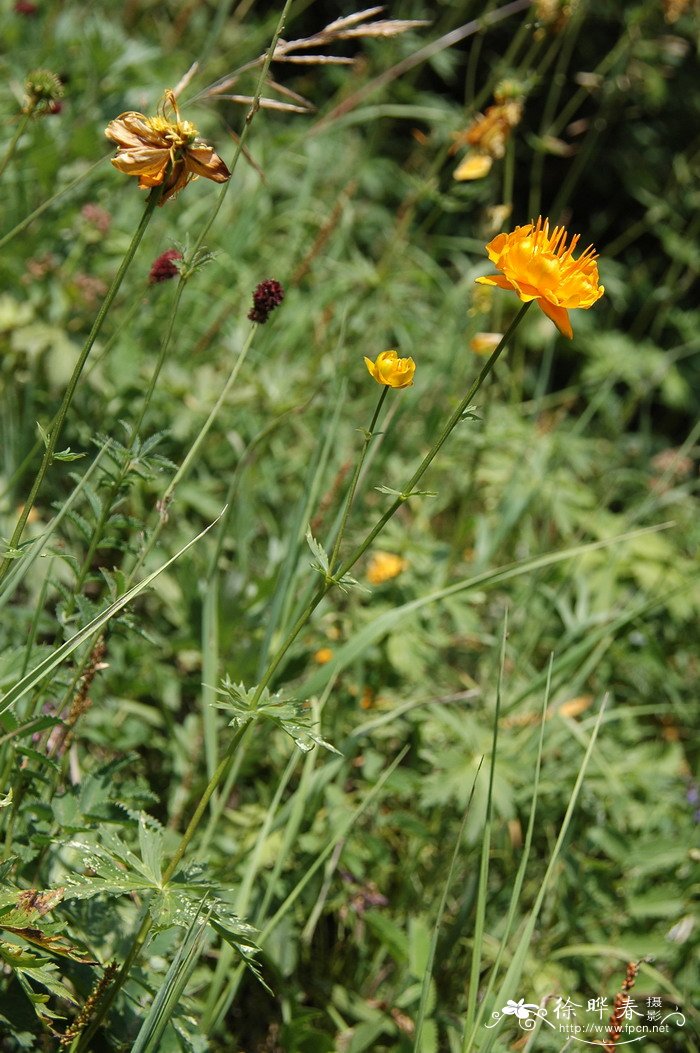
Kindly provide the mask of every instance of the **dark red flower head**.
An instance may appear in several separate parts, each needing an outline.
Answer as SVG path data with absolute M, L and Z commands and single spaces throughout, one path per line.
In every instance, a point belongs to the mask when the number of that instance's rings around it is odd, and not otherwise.
M 175 249 L 169 249 L 160 255 L 152 264 L 149 275 L 149 284 L 155 284 L 163 282 L 173 278 L 177 276 L 179 272 L 177 267 L 174 262 L 183 258 L 181 253 Z
M 268 319 L 270 312 L 280 305 L 285 295 L 282 285 L 274 279 L 267 279 L 258 284 L 253 294 L 253 307 L 247 316 L 249 320 L 263 325 Z

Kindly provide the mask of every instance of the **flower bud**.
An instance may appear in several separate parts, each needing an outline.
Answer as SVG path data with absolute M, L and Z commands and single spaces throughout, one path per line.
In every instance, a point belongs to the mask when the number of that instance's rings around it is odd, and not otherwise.
M 368 358 L 363 358 L 370 374 L 379 384 L 394 388 L 402 388 L 412 385 L 415 371 L 415 362 L 411 357 L 400 358 L 396 350 L 387 350 L 379 354 L 374 363 Z

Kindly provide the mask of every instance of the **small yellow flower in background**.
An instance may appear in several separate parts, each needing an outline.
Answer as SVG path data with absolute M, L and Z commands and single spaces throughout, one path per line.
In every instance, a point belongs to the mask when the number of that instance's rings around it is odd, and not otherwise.
M 663 0 L 664 17 L 667 24 L 672 24 L 679 20 L 688 8 L 695 8 L 696 13 L 700 13 L 699 6 L 696 0 L 694 3 L 689 0 Z
M 379 585 L 396 577 L 406 569 L 408 562 L 400 556 L 383 551 L 377 551 L 373 556 L 368 566 L 366 578 L 373 585 Z
M 562 335 L 572 339 L 573 333 L 568 314 L 568 309 L 589 308 L 604 294 L 604 287 L 599 285 L 596 250 L 591 245 L 575 260 L 573 253 L 579 241 L 579 234 L 570 238 L 564 226 L 554 228 L 553 233 L 549 233 L 549 221 L 540 217 L 537 222 L 517 227 L 514 232 L 498 234 L 486 247 L 489 258 L 502 274 L 477 278 L 478 283 L 514 291 L 523 302 L 535 301 L 548 318 L 552 320 Z
M 503 334 L 492 332 L 479 332 L 474 335 L 469 344 L 471 350 L 478 355 L 487 355 L 492 353 L 501 341 Z
M 412 385 L 415 371 L 415 362 L 411 357 L 400 358 L 396 350 L 387 350 L 379 354 L 373 363 L 368 357 L 363 358 L 370 374 L 379 384 L 395 388 L 403 388 Z
M 163 188 L 159 206 L 179 192 L 193 179 L 202 176 L 218 183 L 226 182 L 231 174 L 223 161 L 214 150 L 198 137 L 197 129 L 190 121 L 181 121 L 175 95 L 167 89 L 157 116 L 149 117 L 134 111 L 125 112 L 109 123 L 105 131 L 106 137 L 117 144 L 119 150 L 111 163 L 124 174 L 138 177 L 140 189 Z M 166 108 L 172 111 L 172 118 L 166 116 Z
M 555 34 L 562 32 L 568 24 L 578 4 L 578 0 L 534 0 L 534 10 L 536 21 L 544 28 Z M 536 34 L 536 38 L 541 35 L 541 28 Z
M 453 174 L 453 178 L 458 181 L 472 181 L 484 178 L 489 172 L 493 164 L 493 158 L 486 154 L 469 152 L 461 162 Z
M 333 650 L 328 647 L 323 647 L 316 651 L 313 657 L 315 662 L 320 665 L 326 664 L 332 660 L 333 656 Z
M 364 690 L 359 704 L 361 708 L 366 710 L 374 707 L 376 698 L 375 693 L 371 688 L 367 687 Z
M 512 131 L 521 121 L 523 110 L 523 99 L 520 87 L 509 82 L 505 82 L 494 91 L 495 104 L 487 108 L 484 114 L 478 114 L 466 130 L 455 137 L 455 146 L 466 145 L 472 148 L 458 166 L 454 173 L 453 178 L 458 181 L 476 180 L 485 177 L 490 170 L 494 161 L 504 156 L 507 143 Z

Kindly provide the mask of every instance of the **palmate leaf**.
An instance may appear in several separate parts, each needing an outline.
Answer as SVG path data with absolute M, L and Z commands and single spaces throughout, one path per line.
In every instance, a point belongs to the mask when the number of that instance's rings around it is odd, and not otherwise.
M 87 899 L 98 895 L 119 896 L 137 893 L 148 898 L 148 907 L 155 929 L 162 930 L 175 926 L 189 928 L 200 910 L 205 896 L 207 901 L 208 924 L 238 951 L 248 966 L 258 975 L 253 959 L 259 951 L 255 941 L 256 930 L 238 917 L 221 892 L 217 891 L 202 867 L 189 867 L 178 871 L 166 886 L 162 882 L 164 855 L 164 830 L 143 813 L 139 816 L 138 832 L 139 852 L 129 846 L 118 832 L 104 828 L 98 841 L 73 841 L 67 846 L 77 852 L 80 865 L 87 873 L 67 876 L 63 893 L 65 899 Z
M 149 890 L 160 891 L 161 867 L 163 856 L 162 831 L 146 831 L 146 819 L 139 823 L 140 844 L 143 854 L 141 858 L 125 842 L 119 833 L 108 828 L 103 829 L 100 843 L 76 840 L 69 843 L 69 847 L 77 851 L 79 864 L 87 873 L 70 875 L 66 880 L 65 897 L 73 899 L 86 899 L 101 894 L 116 895 Z
M 239 726 L 254 718 L 268 720 L 293 739 L 298 748 L 307 753 L 316 744 L 340 756 L 339 751 L 316 732 L 313 717 L 309 708 L 309 703 L 286 697 L 281 693 L 271 694 L 267 688 L 263 689 L 259 699 L 255 703 L 256 687 L 247 688 L 242 684 L 234 684 L 227 675 L 217 692 L 227 700 L 213 704 L 231 714 L 230 726 Z

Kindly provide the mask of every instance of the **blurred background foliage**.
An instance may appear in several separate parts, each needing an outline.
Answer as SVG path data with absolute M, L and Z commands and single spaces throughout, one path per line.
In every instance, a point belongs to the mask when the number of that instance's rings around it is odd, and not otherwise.
M 169 511 L 152 565 L 174 553 L 231 502 L 226 527 L 189 551 L 109 631 L 106 659 L 65 756 L 56 759 L 18 728 L 31 711 L 4 714 L 4 792 L 22 771 L 22 791 L 12 803 L 6 878 L 20 887 L 62 885 L 75 862 L 62 849 L 67 833 L 99 839 L 105 826 L 134 838 L 140 808 L 162 824 L 170 848 L 206 781 L 202 712 L 203 666 L 250 685 L 314 582 L 303 532 L 327 539 L 376 396 L 361 359 L 392 346 L 417 360 L 416 386 L 394 397 L 351 521 L 351 542 L 360 539 L 387 504 L 375 486 L 400 487 L 482 362 L 469 345 L 478 332 L 504 331 L 518 304 L 504 292 L 485 297 L 473 279 L 489 270 L 482 245 L 495 234 L 542 213 L 597 245 L 606 295 L 590 313 L 575 312 L 572 344 L 532 311 L 477 405 L 429 471 L 430 496 L 412 500 L 381 536 L 378 548 L 401 558 L 385 581 L 369 556 L 357 571 L 367 590 L 326 600 L 290 657 L 283 680 L 323 704 L 322 732 L 343 754 L 298 756 L 274 813 L 269 809 L 290 755 L 289 739 L 265 729 L 248 742 L 235 788 L 220 800 L 221 820 L 200 851 L 239 909 L 242 880 L 262 828 L 260 867 L 241 912 L 252 923 L 271 916 L 401 749 L 409 748 L 369 811 L 357 820 L 264 942 L 259 963 L 271 992 L 247 974 L 227 1003 L 221 944 L 208 941 L 164 1050 L 411 1051 L 429 943 L 450 859 L 481 757 L 490 755 L 503 618 L 508 615 L 484 954 L 491 965 L 503 927 L 527 822 L 548 664 L 553 655 L 535 843 L 518 910 L 521 919 L 534 901 L 601 701 L 608 699 L 600 737 L 515 998 L 615 996 L 627 961 L 650 955 L 637 989 L 682 1004 L 691 1021 L 666 1049 L 696 1050 L 691 1001 L 698 988 L 698 502 L 698 121 L 697 7 L 658 2 L 509 5 L 513 12 L 487 27 L 494 3 L 395 1 L 385 16 L 427 21 L 396 38 L 347 41 L 333 49 L 355 65 L 274 66 L 274 79 L 314 104 L 306 115 L 261 109 L 206 247 L 215 255 L 190 281 L 145 430 L 156 442 L 122 487 L 79 599 L 70 592 L 109 480 L 106 463 L 40 564 L 31 571 L 0 629 L 2 689 L 103 607 L 158 520 L 157 502 L 218 396 L 246 335 L 252 289 L 265 277 L 285 284 L 285 303 L 258 335 L 232 394 Z M 6 537 L 31 480 L 37 420 L 48 421 L 141 212 L 144 196 L 109 164 L 104 125 L 127 108 L 153 114 L 160 95 L 200 62 L 181 108 L 226 159 L 246 110 L 204 89 L 265 51 L 280 9 L 275 3 L 128 2 L 48 2 L 6 9 L 0 117 L 9 142 L 30 68 L 52 68 L 66 87 L 59 111 L 31 123 L 4 178 L 1 238 L 53 194 L 66 192 L 1 253 L 2 532 Z M 35 536 L 69 494 L 104 435 L 121 442 L 136 415 L 171 311 L 173 286 L 147 284 L 153 258 L 195 240 L 219 191 L 202 180 L 157 213 L 93 355 L 64 439 L 87 460 L 54 466 L 30 529 Z M 421 1050 L 458 1050 L 470 960 L 486 784 L 482 771 L 470 807 L 438 946 Z M 518 88 L 524 115 L 485 179 L 459 183 L 452 177 L 465 149 L 454 142 L 505 80 Z M 66 902 L 55 914 L 100 963 L 122 958 L 138 912 L 133 901 L 106 897 Z M 130 996 L 94 1048 L 131 1048 L 151 992 L 158 989 L 182 932 L 165 926 L 150 949 Z M 10 980 L 0 1003 L 4 1050 L 55 1048 Z M 287 40 L 313 34 L 352 6 L 299 0 L 284 32 Z M 474 19 L 483 21 L 454 45 L 413 64 L 410 56 Z M 67 664 L 43 688 L 48 705 L 69 691 L 80 666 Z M 93 980 L 90 966 L 67 963 L 64 980 L 83 1001 Z M 218 544 L 216 630 L 204 618 L 210 561 Z M 213 988 L 222 993 L 224 1011 L 204 1010 Z M 255 73 L 247 72 L 233 90 L 251 95 Z M 660 528 L 617 543 L 612 539 L 643 526 Z M 518 1048 L 514 1031 L 495 1049 Z M 536 1049 L 560 1048 L 540 1034 Z M 529 570 L 528 560 L 561 556 Z

